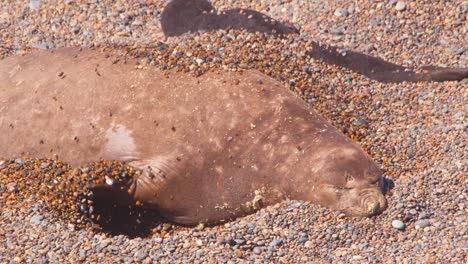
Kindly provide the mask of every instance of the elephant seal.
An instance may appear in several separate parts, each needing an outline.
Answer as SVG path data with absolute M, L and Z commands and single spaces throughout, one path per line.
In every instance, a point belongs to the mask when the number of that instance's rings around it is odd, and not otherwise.
M 383 192 L 384 184 L 380 169 L 367 154 L 277 81 L 256 71 L 246 71 L 242 73 L 208 73 L 196 78 L 186 74 L 172 72 L 168 74 L 153 67 L 138 69 L 134 63 L 120 63 L 113 57 L 92 49 L 64 48 L 55 50 L 41 51 L 23 56 L 10 57 L 0 62 L 0 158 L 27 156 L 39 158 L 57 158 L 72 165 L 77 165 L 102 159 L 120 161 L 142 171 L 133 181 L 127 192 L 114 192 L 115 199 L 129 200 L 155 210 L 170 221 L 187 225 L 219 223 L 252 213 L 262 207 L 276 203 L 286 198 L 309 201 L 354 216 L 366 217 L 380 213 L 387 207 Z

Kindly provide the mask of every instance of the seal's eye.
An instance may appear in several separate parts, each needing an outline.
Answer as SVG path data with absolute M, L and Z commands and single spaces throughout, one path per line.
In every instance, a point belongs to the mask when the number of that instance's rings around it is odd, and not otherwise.
M 342 192 L 350 190 L 351 188 L 346 187 L 342 186 L 334 186 L 335 192 Z

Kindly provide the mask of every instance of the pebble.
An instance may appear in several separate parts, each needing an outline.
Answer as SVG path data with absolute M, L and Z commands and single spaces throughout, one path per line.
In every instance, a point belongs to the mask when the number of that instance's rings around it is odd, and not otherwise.
M 394 227 L 396 229 L 400 230 L 404 230 L 405 226 L 403 222 L 400 220 L 393 220 L 392 223 L 392 227 Z
M 199 239 L 199 240 L 196 241 L 196 245 L 200 247 L 203 246 L 203 241 Z
M 451 147 L 450 143 L 445 143 L 443 148 L 444 152 L 449 152 Z
M 395 7 L 397 11 L 404 11 L 406 8 L 406 3 L 403 1 L 399 1 L 397 2 Z
M 415 228 L 418 229 L 424 228 L 430 226 L 430 221 L 427 219 L 422 219 L 415 222 Z
M 142 261 L 148 257 L 148 254 L 146 252 L 142 251 L 137 251 L 135 255 L 138 260 L 138 261 Z
M 43 219 L 43 216 L 41 215 L 34 215 L 32 218 L 31 216 L 30 223 L 36 225 L 40 224 Z
M 306 242 L 305 242 L 304 246 L 307 248 L 312 248 L 314 246 L 312 241 L 308 241 Z
M 281 246 L 283 243 L 284 242 L 280 239 L 273 239 L 269 245 L 270 247 L 274 247 Z
M 342 8 L 337 8 L 334 13 L 335 16 L 340 17 L 346 17 L 348 15 L 348 11 L 346 9 Z
M 39 9 L 40 5 L 40 0 L 29 0 L 29 7 L 31 10 L 35 10 Z
M 260 255 L 262 253 L 262 249 L 259 247 L 254 247 L 253 252 L 258 255 Z

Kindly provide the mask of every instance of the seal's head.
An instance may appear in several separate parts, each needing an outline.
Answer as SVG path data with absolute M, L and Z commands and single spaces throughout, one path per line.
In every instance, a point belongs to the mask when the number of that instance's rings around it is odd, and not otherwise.
M 316 182 L 311 193 L 312 200 L 321 205 L 332 209 L 342 211 L 346 214 L 352 216 L 367 217 L 379 214 L 386 208 L 387 204 L 384 194 L 385 190 L 384 181 L 381 171 L 371 158 L 362 150 L 357 147 L 356 148 L 336 149 L 328 152 L 328 157 L 321 167 L 319 171 L 321 175 Z

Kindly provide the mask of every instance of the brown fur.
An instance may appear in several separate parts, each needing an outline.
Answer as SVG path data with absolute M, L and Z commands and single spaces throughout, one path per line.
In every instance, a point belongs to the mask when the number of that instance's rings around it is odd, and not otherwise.
M 285 198 L 306 200 L 354 215 L 367 216 L 382 212 L 386 205 L 382 190 L 382 175 L 376 164 L 353 142 L 338 131 L 291 92 L 272 79 L 256 71 L 240 73 L 206 74 L 197 78 L 174 72 L 167 76 L 156 68 L 136 69 L 134 63 L 124 64 L 93 50 L 82 50 L 69 48 L 34 53 L 23 57 L 11 57 L 0 62 L 0 158 L 11 158 L 23 155 L 48 158 L 55 157 L 74 165 L 101 159 L 114 159 L 143 170 L 143 174 L 135 181 L 133 199 L 157 210 L 168 219 L 181 224 L 217 223 L 254 212 L 261 207 L 275 203 Z

